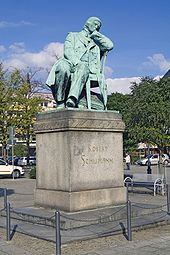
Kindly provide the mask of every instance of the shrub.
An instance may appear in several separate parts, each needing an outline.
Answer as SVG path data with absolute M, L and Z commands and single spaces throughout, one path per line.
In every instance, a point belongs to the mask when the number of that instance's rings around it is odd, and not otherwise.
M 30 179 L 36 179 L 36 167 L 33 167 L 30 172 L 29 175 Z

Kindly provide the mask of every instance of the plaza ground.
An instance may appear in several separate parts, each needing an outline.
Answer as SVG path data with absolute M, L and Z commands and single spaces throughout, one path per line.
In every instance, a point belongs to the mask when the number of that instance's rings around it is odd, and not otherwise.
M 144 229 L 140 231 L 133 231 L 132 236 L 133 241 L 128 241 L 123 233 L 116 235 L 81 241 L 75 241 L 71 243 L 62 244 L 62 255 L 112 255 L 117 254 L 119 255 L 124 254 L 151 255 L 149 254 L 159 255 L 170 254 L 170 225 L 164 223 L 164 225 L 155 224 L 154 228 Z M 16 232 L 11 241 L 6 242 L 6 232 L 4 228 L 0 228 L 0 255 L 56 255 L 55 250 L 55 243 L 26 235 Z M 6 179 L 0 179 L 0 188 L 8 187 L 9 191 L 9 200 L 14 208 L 26 207 L 25 208 L 33 206 L 33 202 L 34 196 L 33 196 L 35 185 L 35 181 L 27 178 L 17 179 L 18 180 Z M 137 193 L 130 194 L 130 199 L 133 201 L 137 201 L 147 203 L 153 203 L 162 204 L 166 203 L 166 197 L 158 195 L 155 198 L 151 192 L 139 192 Z M 146 173 L 146 167 L 132 166 L 130 173 Z M 0 200 L 0 208 L 3 208 L 3 198 L 1 195 Z M 156 166 L 152 168 L 155 174 L 159 169 Z M 168 167 L 166 171 L 170 170 Z

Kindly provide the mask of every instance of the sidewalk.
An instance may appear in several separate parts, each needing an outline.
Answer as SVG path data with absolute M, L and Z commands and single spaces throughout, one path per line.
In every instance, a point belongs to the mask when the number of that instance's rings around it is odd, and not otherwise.
M 169 232 L 162 232 L 163 226 L 159 230 L 160 232 L 155 235 L 156 229 L 149 229 L 149 234 L 147 230 L 143 231 L 143 235 L 141 238 L 141 232 L 133 232 L 133 241 L 130 242 L 121 236 L 113 236 L 107 239 L 105 238 L 96 239 L 84 242 L 81 249 L 76 247 L 79 245 L 75 243 L 70 246 L 68 245 L 66 246 L 62 246 L 61 254 L 64 255 L 137 255 L 166 255 L 170 254 L 170 226 L 169 228 Z M 46 242 L 45 244 L 41 241 L 43 248 L 44 249 L 40 250 L 39 246 L 35 244 L 39 241 L 35 239 L 34 242 L 34 251 L 32 247 L 28 241 L 28 246 L 25 245 L 23 248 L 19 248 L 14 244 L 15 240 L 10 242 L 0 241 L 0 255 L 56 255 L 54 246 L 50 248 L 50 246 L 46 247 Z M 27 242 L 29 238 L 28 236 L 23 237 L 23 243 Z
M 121 247 L 117 247 L 116 245 L 111 248 L 100 250 L 95 250 L 95 253 L 88 253 L 85 255 L 124 255 L 122 254 L 131 255 L 166 255 L 170 254 L 170 236 L 164 236 L 166 237 L 156 238 L 154 240 L 148 241 L 135 242 L 135 241 L 129 243 Z M 82 254 L 80 255 L 84 255 L 86 254 Z
M 23 249 L 22 249 L 10 244 L 9 242 L 1 241 L 0 239 L 0 255 L 32 255 L 31 253 L 26 251 Z

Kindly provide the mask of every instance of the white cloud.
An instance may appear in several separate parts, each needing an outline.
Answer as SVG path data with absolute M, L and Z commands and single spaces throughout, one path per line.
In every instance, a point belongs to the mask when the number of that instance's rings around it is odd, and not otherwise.
M 136 82 L 138 85 L 141 81 L 141 77 L 131 77 L 127 78 L 118 78 L 112 79 L 110 78 L 106 79 L 108 94 L 109 95 L 116 92 L 124 94 L 129 94 L 131 91 L 130 87 L 131 87 L 133 82 Z M 161 76 L 160 77 L 159 75 L 153 78 L 158 81 L 163 77 Z
M 22 42 L 18 42 L 17 44 L 17 42 L 9 46 L 9 51 L 10 49 L 12 53 L 13 52 L 15 54 L 19 54 L 25 52 L 25 44 Z
M 154 76 L 154 80 L 158 81 L 164 76 L 162 75 L 163 76 L 158 75 L 155 77 Z
M 6 50 L 6 48 L 2 45 L 0 45 L 0 53 L 4 53 Z
M 132 81 L 133 82 L 139 83 L 141 78 L 142 77 L 132 77 L 128 78 L 120 78 L 110 79 L 112 78 L 106 79 L 108 90 L 108 94 L 114 93 L 116 92 L 125 94 L 129 94 L 131 92 L 130 87 L 132 85 Z
M 60 57 L 63 56 L 63 44 L 59 43 L 53 43 L 53 42 L 44 47 L 41 51 L 37 52 L 30 52 L 26 50 L 24 43 L 20 42 L 21 43 L 15 43 L 9 47 L 8 55 L 4 62 L 4 66 L 9 68 L 10 67 L 15 68 L 24 69 L 28 67 L 33 68 L 41 68 L 50 69 L 56 60 L 56 57 Z
M 110 78 L 106 79 L 107 87 L 108 96 L 109 95 L 113 93 L 117 93 L 116 92 L 124 94 L 129 94 L 131 91 L 130 86 L 131 88 L 132 82 L 140 83 L 139 82 L 141 81 L 141 77 L 132 77 L 128 78 L 114 78 L 116 79 Z M 94 92 L 100 93 L 99 88 L 94 88 L 93 91 L 96 91 Z
M 9 67 L 14 68 L 25 69 L 29 67 L 30 68 L 43 68 L 46 70 L 50 70 L 52 66 L 55 62 L 57 58 L 58 57 L 62 57 L 63 55 L 63 44 L 56 42 L 52 42 L 45 46 L 41 51 L 37 52 L 30 52 L 26 50 L 25 44 L 21 42 L 17 42 L 9 46 L 8 51 L 8 55 L 6 59 L 5 59 L 3 63 L 5 67 L 9 69 Z M 118 78 L 114 79 L 112 78 L 108 78 L 108 77 L 112 77 L 113 69 L 107 66 L 105 68 L 105 75 L 107 78 L 106 80 L 108 87 L 108 94 L 114 93 L 115 92 L 119 92 L 124 94 L 129 93 L 130 93 L 130 89 L 131 83 L 135 81 L 137 82 L 141 81 L 139 77 L 124 78 Z M 47 73 L 42 74 L 42 71 L 41 73 L 41 77 L 47 78 Z M 3 46 L 1 46 L 2 48 L 3 50 Z
M 161 71 L 166 72 L 169 68 L 170 70 L 170 60 L 167 60 L 164 56 L 163 54 L 155 54 L 151 56 L 148 56 L 148 59 L 152 65 L 159 67 Z
M 108 77 L 112 77 L 113 73 L 113 69 L 111 67 L 107 66 L 105 66 L 105 72 L 104 70 L 105 76 L 105 77 L 110 78 Z
M 1 21 L 0 22 L 0 29 L 13 27 L 28 26 L 32 26 L 35 24 L 25 21 L 20 21 L 16 23 L 16 22 Z
M 63 44 L 58 42 L 52 42 L 45 46 L 41 51 L 37 52 L 31 52 L 27 50 L 25 44 L 22 42 L 16 42 L 8 47 L 8 49 L 1 45 L 0 46 L 0 52 L 8 54 L 4 59 L 3 63 L 6 68 L 12 67 L 13 68 L 18 68 L 22 70 L 28 68 L 37 68 L 37 69 L 41 68 L 46 70 L 43 74 L 41 71 L 41 79 L 47 79 L 47 70 L 50 70 L 52 66 L 55 62 L 57 58 L 63 56 Z M 140 82 L 141 77 L 119 78 L 112 78 L 113 71 L 111 67 L 107 66 L 105 68 L 105 75 L 108 88 L 108 94 L 112 93 L 117 92 L 125 94 L 129 94 L 131 92 L 130 88 L 133 82 Z M 151 57 L 148 57 L 150 65 L 155 65 L 159 66 L 161 70 L 165 71 L 170 68 L 170 62 L 161 54 L 155 54 Z M 160 77 L 155 78 L 161 78 Z

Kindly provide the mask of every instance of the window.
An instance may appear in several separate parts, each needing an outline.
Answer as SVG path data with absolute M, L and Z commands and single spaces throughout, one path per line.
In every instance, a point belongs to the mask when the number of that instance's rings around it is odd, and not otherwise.
M 0 165 L 6 165 L 6 162 L 5 162 L 1 160 L 0 161 Z

